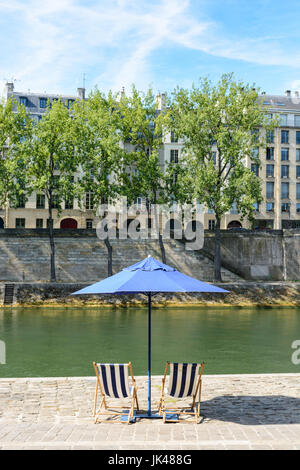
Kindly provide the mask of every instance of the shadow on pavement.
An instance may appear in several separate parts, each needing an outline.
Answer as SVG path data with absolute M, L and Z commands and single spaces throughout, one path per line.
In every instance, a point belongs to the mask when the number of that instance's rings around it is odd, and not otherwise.
M 284 424 L 300 424 L 300 398 L 289 397 L 281 395 L 273 396 L 268 395 L 264 396 L 235 396 L 227 395 L 217 397 L 213 399 L 201 402 L 201 415 L 206 420 L 215 420 L 227 422 L 231 422 L 248 425 Z

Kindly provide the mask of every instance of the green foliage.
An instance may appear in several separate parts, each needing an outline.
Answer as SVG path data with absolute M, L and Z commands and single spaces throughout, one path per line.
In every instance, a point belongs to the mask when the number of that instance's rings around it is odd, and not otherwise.
M 159 151 L 163 143 L 163 133 L 166 120 L 166 114 L 165 110 L 159 111 L 157 107 L 156 99 L 151 89 L 144 93 L 140 92 L 133 85 L 130 96 L 121 95 L 118 105 L 120 116 L 120 135 L 125 144 L 125 154 L 123 162 L 123 170 L 120 175 L 120 179 L 122 183 L 121 191 L 127 198 L 129 203 L 135 202 L 138 197 L 144 197 L 148 203 L 158 203 L 163 202 L 165 182 L 163 170 L 159 158 Z
M 116 199 L 119 193 L 119 186 L 118 177 L 120 170 L 123 153 L 120 144 L 120 136 L 118 131 L 119 115 L 117 111 L 116 96 L 111 93 L 106 96 L 97 89 L 91 93 L 87 101 L 83 101 L 77 102 L 74 106 L 74 120 L 76 149 L 82 173 L 80 180 L 80 189 L 78 193 L 79 200 L 81 200 L 83 195 L 87 192 L 91 192 L 93 202 L 95 209 L 102 203 Z
M 250 158 L 252 162 L 260 164 L 258 155 L 255 155 L 255 149 L 266 145 L 265 135 L 257 132 L 259 128 L 272 131 L 277 121 L 267 119 L 256 90 L 248 85 L 234 81 L 232 74 L 222 76 L 218 84 L 214 86 L 206 79 L 200 80 L 200 87 L 193 86 L 191 90 L 178 89 L 174 91 L 170 115 L 169 125 L 179 136 L 184 138 L 183 160 L 178 174 L 177 183 L 180 187 L 176 195 L 184 201 L 190 200 L 194 197 L 206 204 L 208 208 L 214 210 L 218 219 L 235 203 L 242 216 L 252 217 L 254 209 L 253 204 L 262 200 L 261 193 L 260 180 L 246 165 L 246 157 Z M 216 144 L 217 153 L 215 161 L 212 151 L 212 143 Z
M 32 121 L 26 113 L 25 107 L 21 105 L 17 105 L 13 99 L 10 99 L 5 102 L 0 103 L 0 206 L 4 206 L 9 201 L 11 205 L 16 205 L 19 197 L 23 195 L 26 199 L 26 156 L 22 150 L 24 142 L 31 138 L 32 126 Z
M 74 175 L 77 170 L 78 164 L 78 159 L 75 150 L 75 129 L 70 111 L 67 108 L 60 100 L 52 102 L 52 106 L 48 101 L 47 109 L 40 121 L 35 124 L 31 139 L 24 142 L 22 147 L 22 152 L 27 155 L 27 174 L 28 184 L 27 189 L 30 193 L 34 191 L 45 195 L 48 200 L 49 204 L 55 202 L 60 211 L 63 200 L 69 200 L 76 196 L 77 190 L 77 185 L 74 181 Z

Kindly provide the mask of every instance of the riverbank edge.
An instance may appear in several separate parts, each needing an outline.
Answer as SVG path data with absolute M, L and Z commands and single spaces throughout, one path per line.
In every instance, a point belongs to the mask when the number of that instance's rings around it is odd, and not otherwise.
M 230 292 L 226 294 L 193 293 L 163 294 L 157 294 L 153 299 L 153 307 L 243 307 L 300 307 L 300 282 L 287 281 L 262 282 L 247 281 L 243 282 L 214 283 Z M 77 296 L 73 298 L 72 293 L 92 283 L 85 283 L 13 283 L 14 289 L 12 304 L 4 305 L 5 289 L 6 282 L 0 282 L 0 308 L 25 307 L 64 307 L 69 308 L 92 307 L 119 308 L 147 306 L 147 297 L 141 294 L 129 295 Z
M 29 382 L 51 381 L 55 380 L 60 381 L 68 380 L 66 381 L 86 380 L 96 382 L 96 376 L 51 376 L 49 377 L 0 377 L 0 382 L 7 382 L 11 381 L 26 382 L 31 381 Z M 275 377 L 300 377 L 300 372 L 290 373 L 280 373 L 255 373 L 251 374 L 247 373 L 233 374 L 203 374 L 203 377 L 212 378 L 235 378 L 242 377 L 240 378 L 264 377 L 268 378 Z M 148 381 L 148 376 L 144 375 L 136 375 L 135 377 L 143 380 Z M 161 380 L 163 377 L 163 375 L 152 375 L 151 378 Z

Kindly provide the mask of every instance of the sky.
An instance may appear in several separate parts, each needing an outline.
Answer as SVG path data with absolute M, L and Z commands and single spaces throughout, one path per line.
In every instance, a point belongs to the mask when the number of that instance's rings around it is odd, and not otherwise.
M 199 0 L 5 0 L 0 0 L 0 93 L 3 93 L 5 82 L 13 80 L 17 91 L 76 95 L 77 88 L 85 85 L 88 92 L 97 87 L 105 92 L 109 90 L 118 91 L 123 87 L 129 91 L 133 82 L 139 90 L 145 91 L 150 85 L 155 92 L 171 92 L 176 86 L 188 88 L 202 77 L 207 77 L 216 83 L 223 73 L 233 72 L 236 79 L 251 84 L 270 94 L 283 94 L 285 90 L 300 90 L 300 4 L 298 0 Z

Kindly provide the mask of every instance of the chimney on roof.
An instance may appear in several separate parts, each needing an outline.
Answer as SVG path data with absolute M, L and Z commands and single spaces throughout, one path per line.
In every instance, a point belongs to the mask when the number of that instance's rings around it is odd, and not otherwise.
M 8 82 L 5 84 L 6 90 L 7 95 L 8 93 L 12 93 L 14 90 L 14 83 L 12 82 Z
M 289 96 L 287 97 L 291 96 L 291 90 L 286 90 L 285 92 L 286 96 Z
M 79 96 L 79 98 L 84 100 L 85 98 L 85 91 L 86 91 L 84 87 L 80 88 L 77 88 L 78 98 Z
M 124 98 L 125 96 L 125 88 L 123 85 L 121 92 L 121 97 Z
M 298 91 L 294 91 L 296 92 L 294 93 L 296 98 L 299 98 L 299 92 Z

